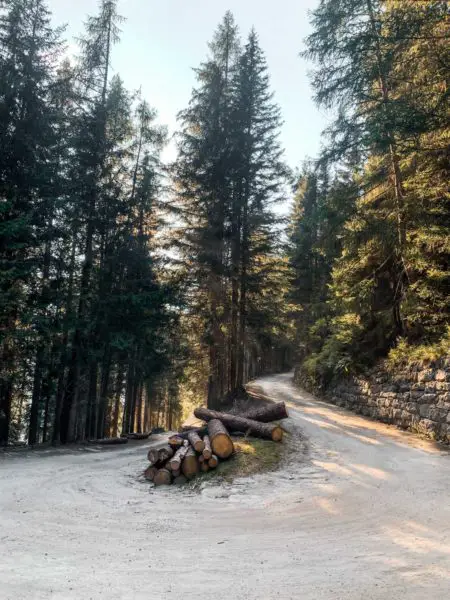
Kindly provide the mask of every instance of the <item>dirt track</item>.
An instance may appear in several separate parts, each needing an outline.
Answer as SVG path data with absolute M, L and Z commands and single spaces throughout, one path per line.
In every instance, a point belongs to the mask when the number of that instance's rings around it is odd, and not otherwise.
M 257 381 L 265 393 L 289 403 L 292 427 L 299 427 L 308 441 L 308 452 L 301 455 L 301 464 L 290 464 L 282 471 L 224 487 L 206 488 L 199 497 L 174 488 L 153 492 L 136 477 L 145 465 L 145 443 L 108 450 L 28 453 L 0 458 L 0 600 L 147 599 L 281 600 L 442 600 L 450 591 L 450 455 L 435 445 L 320 402 L 293 387 L 287 374 Z

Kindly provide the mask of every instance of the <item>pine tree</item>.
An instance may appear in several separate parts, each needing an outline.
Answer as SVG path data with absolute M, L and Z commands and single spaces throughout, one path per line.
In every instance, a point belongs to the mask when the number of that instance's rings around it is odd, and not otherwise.
M 100 207 L 100 193 L 107 156 L 108 90 L 112 48 L 119 38 L 119 25 L 122 19 L 117 13 L 117 2 L 112 0 L 102 0 L 99 14 L 88 19 L 86 26 L 86 35 L 79 40 L 82 52 L 78 66 L 79 94 L 83 101 L 74 124 L 76 135 L 74 142 L 76 155 L 72 177 L 77 184 L 73 193 L 77 200 L 77 208 L 84 220 L 84 247 L 82 251 L 84 258 L 82 267 L 77 314 L 77 325 L 74 332 L 66 392 L 61 413 L 61 440 L 66 441 L 79 437 L 83 438 L 85 434 L 82 430 L 86 425 L 90 434 L 96 429 L 92 415 L 97 402 L 97 367 L 95 353 L 88 354 L 86 350 L 92 345 L 90 326 L 91 297 L 93 290 L 92 274 L 97 255 L 96 239 L 97 229 L 97 211 Z
M 0 240 L 1 271 L 0 280 L 1 365 L 0 386 L 0 443 L 7 443 L 14 387 L 18 374 L 15 363 L 30 323 L 34 321 L 34 333 L 38 346 L 44 344 L 46 327 L 42 304 L 46 302 L 51 258 L 50 241 L 54 203 L 57 196 L 55 181 L 58 112 L 52 100 L 52 88 L 61 47 L 59 39 L 60 32 L 51 29 L 49 13 L 43 0 L 13 0 L 1 14 L 0 27 L 0 133 L 1 140 L 0 191 L 2 202 Z M 32 443 L 36 438 L 39 392 L 34 396 L 30 437 Z M 40 319 L 35 321 L 30 314 L 30 300 L 35 292 L 41 298 Z M 42 368 L 35 368 L 36 389 L 41 386 Z
M 226 221 L 230 208 L 230 182 L 229 165 L 230 143 L 231 79 L 236 66 L 238 51 L 237 29 L 231 13 L 227 13 L 210 46 L 211 58 L 197 70 L 199 86 L 194 92 L 189 108 L 180 114 L 182 129 L 179 138 L 179 157 L 176 167 L 176 182 L 179 200 L 185 223 L 182 251 L 196 270 L 190 273 L 193 285 L 198 286 L 198 307 L 205 315 L 204 340 L 209 350 L 210 373 L 208 405 L 214 408 L 226 391 L 227 377 L 224 326 L 224 316 L 227 309 L 225 281 L 226 269 L 225 235 Z
M 282 151 L 278 139 L 281 122 L 279 110 L 273 101 L 266 62 L 255 31 L 251 30 L 234 78 L 233 93 L 233 138 L 232 142 L 233 154 L 232 174 L 233 182 L 232 243 L 236 250 L 234 254 L 233 274 L 235 279 L 238 271 L 240 280 L 238 294 L 234 293 L 233 311 L 239 314 L 238 333 L 237 337 L 236 380 L 231 382 L 232 391 L 243 389 L 244 380 L 249 314 L 248 295 L 255 294 L 262 287 L 264 276 L 258 264 L 262 256 L 270 255 L 273 249 L 275 217 L 272 210 L 274 204 L 284 199 L 287 172 L 282 160 Z M 237 334 L 233 330 L 232 345 Z M 235 306 L 238 295 L 239 307 Z

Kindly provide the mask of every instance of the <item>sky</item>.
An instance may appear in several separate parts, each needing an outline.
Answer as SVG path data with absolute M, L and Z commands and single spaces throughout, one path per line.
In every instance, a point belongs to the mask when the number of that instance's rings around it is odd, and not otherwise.
M 303 41 L 310 31 L 308 11 L 316 6 L 320 0 L 119 0 L 119 11 L 126 19 L 122 26 L 122 42 L 113 49 L 113 72 L 121 75 L 128 89 L 142 88 L 143 95 L 158 112 L 160 123 L 168 125 L 171 134 L 177 129 L 176 114 L 187 106 L 195 80 L 194 70 L 208 54 L 207 44 L 226 11 L 231 10 L 244 38 L 254 25 L 267 59 L 272 87 L 284 121 L 281 138 L 287 162 L 291 168 L 299 168 L 305 159 L 315 157 L 320 149 L 320 134 L 327 122 L 326 115 L 315 106 L 307 73 L 311 66 L 298 54 L 304 47 Z M 75 50 L 74 38 L 82 32 L 86 15 L 97 13 L 98 0 L 47 0 L 56 25 L 67 24 L 67 34 L 71 51 Z M 172 144 L 166 152 L 166 159 L 175 158 L 175 149 Z

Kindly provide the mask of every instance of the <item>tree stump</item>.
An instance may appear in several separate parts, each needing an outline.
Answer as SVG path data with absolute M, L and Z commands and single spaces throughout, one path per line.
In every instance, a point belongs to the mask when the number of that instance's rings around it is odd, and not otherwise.
M 208 422 L 208 432 L 213 453 L 223 459 L 227 458 L 234 452 L 234 445 L 224 424 L 219 420 L 214 418 Z

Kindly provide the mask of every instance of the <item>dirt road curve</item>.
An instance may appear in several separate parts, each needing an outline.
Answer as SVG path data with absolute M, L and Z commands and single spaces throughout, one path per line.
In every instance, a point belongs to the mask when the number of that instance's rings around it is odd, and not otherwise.
M 0 600 L 144 599 L 285 600 L 440 600 L 449 596 L 450 584 L 450 455 L 435 446 L 318 401 L 309 395 L 294 389 L 287 374 L 257 381 L 266 393 L 289 403 L 292 427 L 299 427 L 308 440 L 308 451 L 300 455 L 300 463 L 289 464 L 283 471 L 231 486 L 205 489 L 201 495 L 188 495 L 175 488 L 149 493 L 149 487 L 136 477 L 145 465 L 145 443 L 112 450 L 70 451 L 63 454 L 28 453 L 20 456 L 0 456 Z

